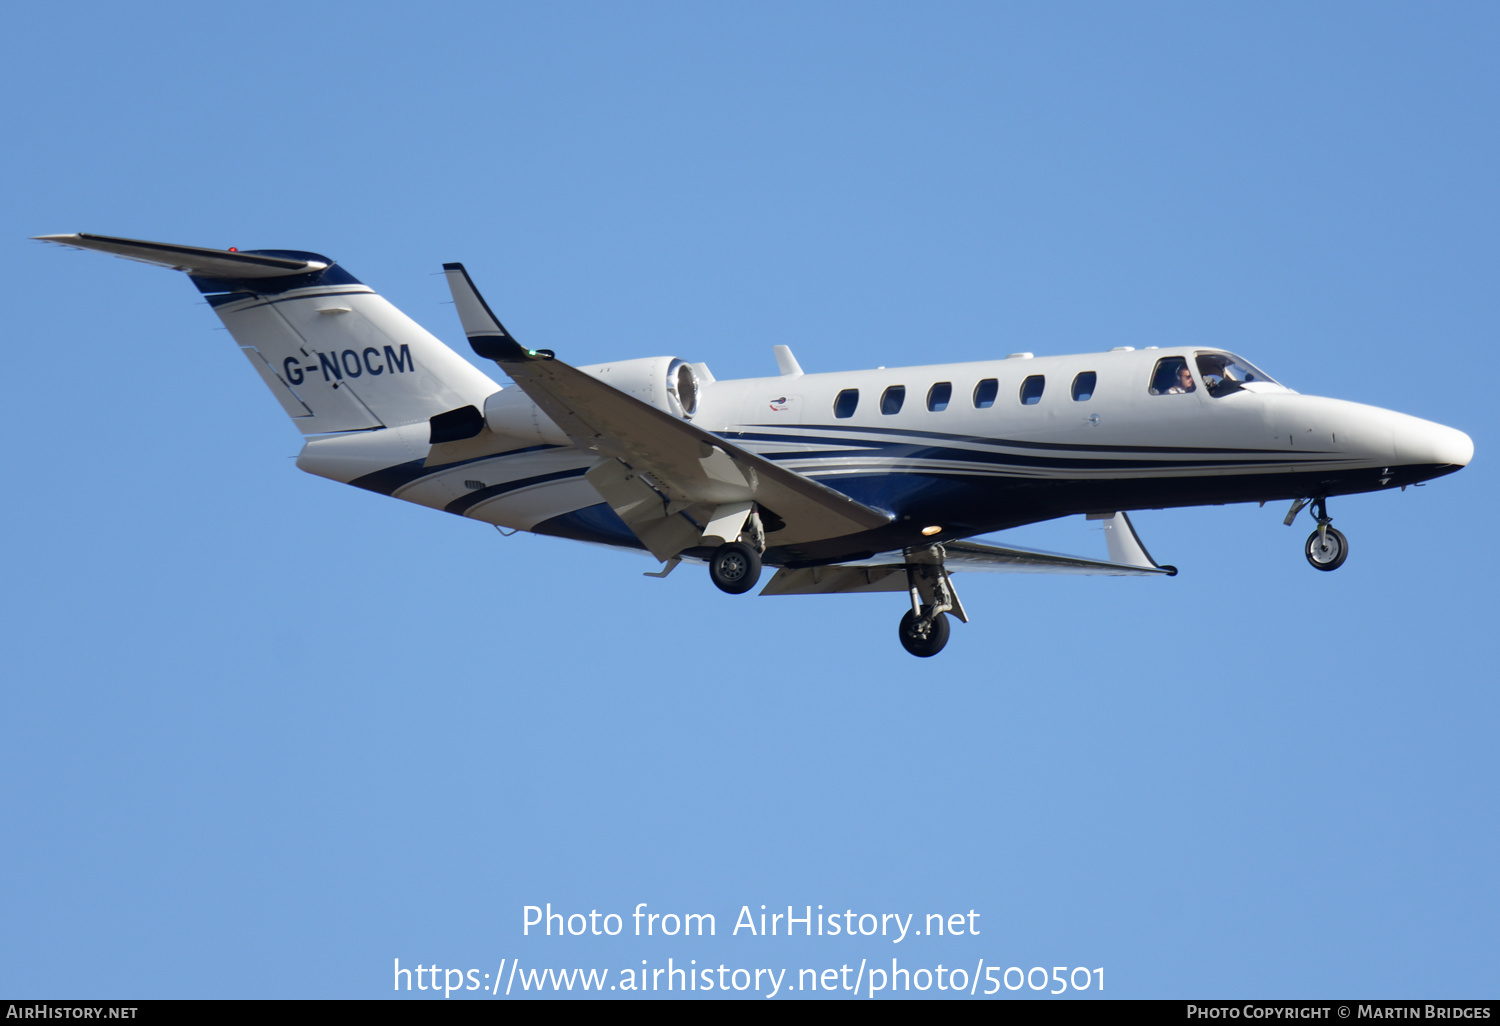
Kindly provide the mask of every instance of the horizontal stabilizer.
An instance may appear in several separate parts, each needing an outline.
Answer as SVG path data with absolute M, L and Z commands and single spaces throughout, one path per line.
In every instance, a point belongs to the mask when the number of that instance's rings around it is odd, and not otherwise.
M 169 244 L 82 233 L 38 236 L 34 239 L 82 249 L 100 251 L 125 258 L 186 272 L 194 276 L 221 279 L 246 279 L 269 278 L 311 273 L 328 268 L 329 262 Z

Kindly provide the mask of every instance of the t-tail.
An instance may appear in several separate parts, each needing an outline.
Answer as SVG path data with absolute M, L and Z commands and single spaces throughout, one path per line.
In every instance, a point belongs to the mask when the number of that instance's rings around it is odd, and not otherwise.
M 483 407 L 485 397 L 499 389 L 492 380 L 331 259 L 314 253 L 286 250 L 218 250 L 86 234 L 39 236 L 40 240 L 107 253 L 186 272 L 217 313 L 253 367 L 304 436 L 408 426 L 466 406 Z

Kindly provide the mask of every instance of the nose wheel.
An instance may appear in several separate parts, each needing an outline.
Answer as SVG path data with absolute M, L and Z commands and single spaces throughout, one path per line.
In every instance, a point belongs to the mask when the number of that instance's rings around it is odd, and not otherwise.
M 1332 571 L 1338 569 L 1346 560 L 1348 553 L 1348 541 L 1341 532 L 1327 525 L 1322 525 L 1308 536 L 1305 548 L 1306 557 L 1311 566 L 1321 571 Z
M 1348 556 L 1348 543 L 1346 537 L 1339 531 L 1331 527 L 1331 518 L 1327 514 L 1325 500 L 1320 498 L 1313 501 L 1313 510 L 1318 526 L 1308 537 L 1305 547 L 1305 555 L 1310 565 L 1321 571 L 1333 571 L 1342 566 Z
M 931 657 L 941 652 L 949 639 L 951 625 L 948 617 L 950 613 L 964 623 L 969 620 L 953 588 L 949 574 L 944 567 L 945 551 L 939 544 L 904 549 L 911 606 L 901 618 L 898 629 L 899 642 L 907 652 L 918 657 Z

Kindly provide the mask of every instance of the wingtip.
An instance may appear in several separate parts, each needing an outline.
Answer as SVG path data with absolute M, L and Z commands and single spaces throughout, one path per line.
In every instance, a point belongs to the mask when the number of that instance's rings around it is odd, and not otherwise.
M 479 357 L 497 362 L 518 362 L 527 360 L 532 354 L 513 339 L 506 335 L 486 334 L 469 335 L 470 346 Z

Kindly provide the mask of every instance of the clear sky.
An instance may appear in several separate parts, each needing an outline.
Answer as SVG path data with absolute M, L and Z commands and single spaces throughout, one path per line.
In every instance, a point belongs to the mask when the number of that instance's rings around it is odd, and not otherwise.
M 1 41 L 8 405 L 14 448 L 6 500 L 0 720 L 0 995 L 19 997 L 384 997 L 395 967 L 528 968 L 803 968 L 1102 967 L 1107 997 L 1496 997 L 1498 890 L 1494 419 L 1500 13 L 1493 4 L 389 4 L 125 4 L 17 5 Z M 1313 572 L 1279 504 L 1138 513 L 1135 525 L 1175 580 L 970 576 L 957 580 L 971 617 L 937 659 L 908 658 L 894 636 L 902 596 L 728 597 L 699 568 L 651 581 L 649 557 L 494 529 L 298 473 L 296 433 L 187 281 L 169 272 L 26 241 L 75 230 L 209 246 L 307 249 L 331 255 L 434 332 L 464 349 L 439 266 L 462 260 L 516 336 L 576 364 L 656 354 L 707 362 L 719 378 L 775 373 L 771 345 L 788 343 L 808 371 L 1093 351 L 1119 345 L 1217 345 L 1243 354 L 1295 389 L 1389 407 L 1465 429 L 1476 442 L 1474 465 L 1428 487 L 1332 503 L 1352 556 L 1337 574 Z M 962 936 L 766 938 L 731 932 L 741 907 L 883 914 L 977 913 Z M 624 915 L 620 937 L 523 937 L 524 906 Z M 1102 557 L 1097 526 L 1076 518 L 1002 535 L 1014 543 Z M 714 914 L 716 937 L 633 937 L 631 911 Z

